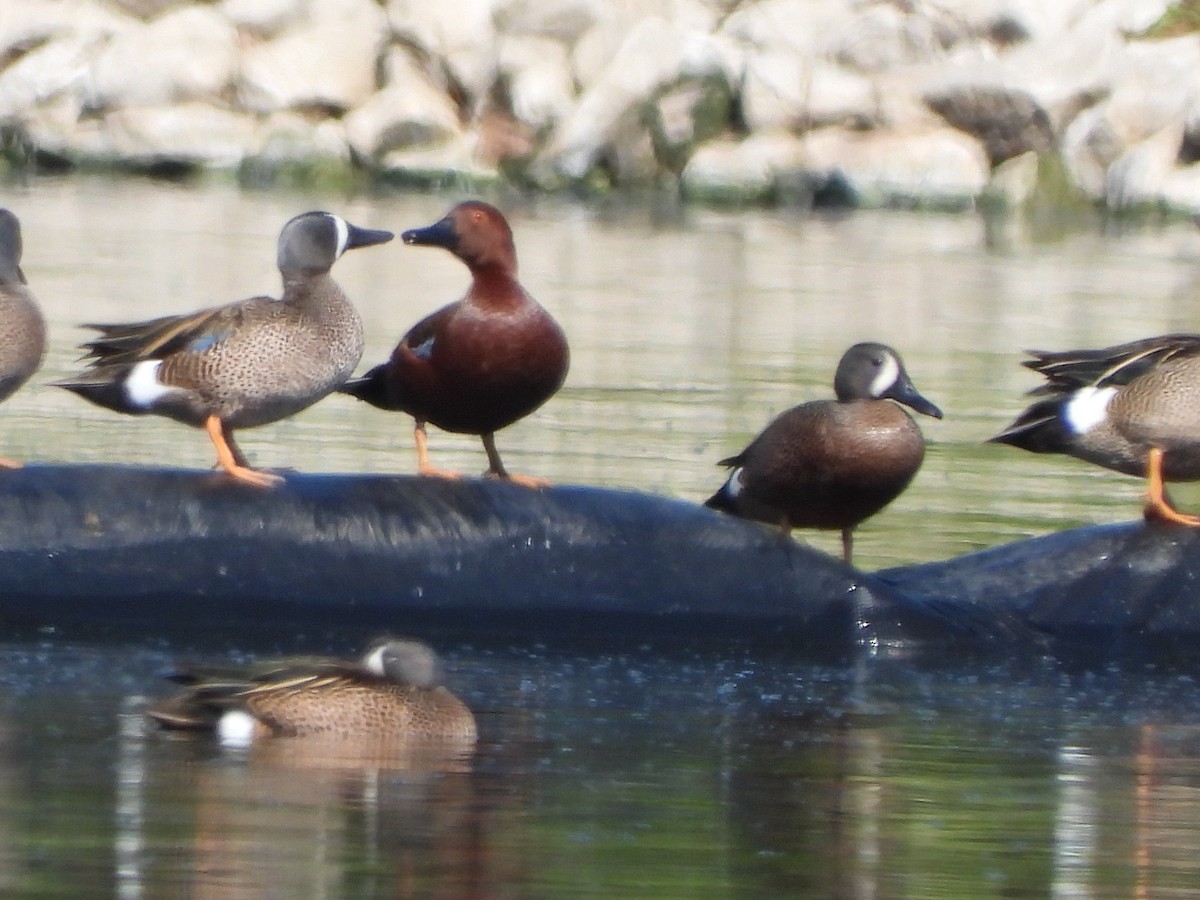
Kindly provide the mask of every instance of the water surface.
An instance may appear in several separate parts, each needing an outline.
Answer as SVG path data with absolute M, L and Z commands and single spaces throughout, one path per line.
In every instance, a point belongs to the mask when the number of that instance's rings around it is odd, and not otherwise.
M 1049 660 L 866 661 L 839 667 L 741 646 L 564 648 L 482 641 L 470 632 L 425 635 L 447 656 L 451 684 L 478 713 L 483 738 L 473 759 L 328 760 L 295 748 L 239 753 L 159 733 L 141 713 L 179 656 L 230 659 L 300 649 L 349 653 L 365 639 L 349 622 L 341 633 L 292 635 L 284 622 L 266 646 L 231 629 L 183 641 L 155 635 L 10 634 L 0 648 L 0 893 L 13 896 L 382 897 L 1188 897 L 1200 880 L 1200 709 L 1194 672 L 1151 667 L 1069 666 Z M 714 461 L 741 448 L 774 413 L 829 392 L 834 364 L 849 343 L 874 338 L 899 348 L 919 389 L 946 411 L 945 421 L 922 420 L 930 454 L 909 492 L 859 531 L 858 560 L 865 569 L 941 558 L 1064 527 L 1135 518 L 1140 484 L 1082 464 L 983 444 L 1017 412 L 1034 377 L 1019 368 L 1020 348 L 1094 345 L 1195 327 L 1200 235 L 1185 223 L 1112 228 L 899 213 L 809 216 L 786 212 L 689 210 L 679 215 L 545 201 L 509 204 L 526 286 L 560 319 L 572 342 L 572 370 L 562 394 L 497 440 L 510 468 L 569 482 L 647 490 L 699 502 L 722 481 Z M 398 230 L 435 221 L 456 197 L 262 194 L 222 186 L 54 178 L 7 187 L 2 200 L 23 219 L 26 273 L 50 318 L 52 347 L 41 377 L 0 409 L 0 453 L 36 460 L 209 466 L 213 454 L 203 434 L 160 419 L 119 417 L 45 384 L 75 371 L 80 322 L 146 318 L 278 290 L 273 247 L 282 222 L 308 208 L 328 208 L 359 224 Z M 313 471 L 412 472 L 411 422 L 334 396 L 291 420 L 239 435 L 254 463 Z M 367 365 L 382 359 L 412 322 L 464 290 L 466 271 L 446 253 L 396 244 L 349 253 L 334 270 L 368 323 Z M 486 465 L 477 440 L 432 432 L 435 463 L 473 473 Z M 820 548 L 836 550 L 835 535 L 804 535 Z

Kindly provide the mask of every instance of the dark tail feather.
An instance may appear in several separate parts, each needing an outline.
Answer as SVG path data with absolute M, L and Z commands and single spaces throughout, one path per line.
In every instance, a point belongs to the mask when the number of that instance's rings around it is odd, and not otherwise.
M 1036 453 L 1069 453 L 1071 434 L 1061 416 L 1062 406 L 1068 399 L 1060 395 L 1032 404 L 1010 425 L 987 442 L 1006 444 Z
M 128 371 L 128 366 L 100 366 L 86 370 L 75 377 L 54 382 L 53 385 L 70 391 L 99 406 L 112 410 L 134 414 L 147 411 L 136 408 L 129 401 L 123 380 Z

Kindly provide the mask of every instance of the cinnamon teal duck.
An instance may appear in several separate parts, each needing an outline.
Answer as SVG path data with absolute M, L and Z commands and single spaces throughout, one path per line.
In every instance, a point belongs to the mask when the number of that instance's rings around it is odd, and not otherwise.
M 147 710 L 147 715 L 167 729 L 214 731 L 224 743 L 243 747 L 263 738 L 316 736 L 350 740 L 370 739 L 400 742 L 413 740 L 473 743 L 477 736 L 476 722 L 470 710 L 442 684 L 440 662 L 435 652 L 425 643 L 410 639 L 386 638 L 373 643 L 359 661 L 314 657 L 264 661 L 252 666 L 199 667 L 183 670 L 169 677 L 186 687 L 183 692 Z
M 20 267 L 23 246 L 20 226 L 17 217 L 8 209 L 0 209 L 0 401 L 5 400 L 19 389 L 39 367 L 44 357 L 46 348 L 46 325 L 35 298 Z M 17 461 L 0 457 L 0 467 L 14 468 L 22 465 Z
M 776 417 L 742 452 L 718 463 L 732 469 L 724 485 L 705 504 L 741 517 L 778 525 L 787 533 L 797 527 L 841 530 L 844 561 L 851 563 L 854 528 L 901 495 L 922 464 L 925 448 L 920 428 L 898 404 L 905 404 L 917 412 L 941 419 L 941 410 L 917 392 L 896 350 L 880 343 L 858 343 L 847 350 L 839 363 L 834 380 L 836 400 L 817 400 L 797 406 Z
M 363 329 L 358 313 L 329 273 L 332 265 L 346 250 L 385 243 L 394 236 L 388 231 L 359 228 L 327 212 L 310 212 L 292 218 L 281 231 L 276 256 L 284 287 L 281 299 L 260 296 L 192 313 L 130 324 L 88 324 L 101 336 L 82 345 L 91 361 L 85 372 L 57 384 L 101 406 L 128 414 L 159 414 L 206 430 L 215 447 L 219 466 L 235 479 L 261 487 L 279 482 L 279 476 L 251 469 L 233 439 L 233 430 L 267 424 L 297 413 L 336 389 L 351 375 L 363 353 Z
M 517 280 L 517 261 L 512 232 L 502 212 L 487 203 L 472 201 L 458 204 L 437 224 L 403 232 L 402 239 L 406 244 L 444 247 L 469 267 L 473 280 L 465 296 L 422 319 L 405 334 L 388 360 L 340 389 L 381 409 L 406 412 L 414 418 L 419 473 L 458 477 L 430 465 L 427 448 L 426 423 L 451 432 L 480 435 L 488 458 L 490 475 L 532 485 L 545 484 L 543 479 L 509 475 L 495 446 L 495 432 L 534 412 L 561 388 L 569 367 L 569 350 L 564 332 L 547 311 L 533 299 Z
M 1099 349 L 1051 352 L 1031 351 L 1024 365 L 1044 376 L 1047 382 L 1030 393 L 1040 396 L 1012 424 L 990 440 L 1038 453 L 1062 453 L 1120 472 L 1148 479 L 1148 491 L 1144 511 L 1147 518 L 1191 526 L 1200 525 L 1200 517 L 1178 512 L 1166 498 L 1164 482 L 1200 480 L 1200 334 L 1170 334 Z

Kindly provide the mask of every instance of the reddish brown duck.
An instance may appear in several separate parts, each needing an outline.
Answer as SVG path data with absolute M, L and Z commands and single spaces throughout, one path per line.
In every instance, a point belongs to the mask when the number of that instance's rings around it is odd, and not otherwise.
M 426 423 L 451 432 L 480 435 L 489 461 L 488 475 L 534 485 L 545 484 L 544 479 L 509 475 L 495 446 L 494 433 L 535 411 L 561 388 L 569 367 L 569 348 L 563 331 L 547 311 L 533 299 L 517 280 L 517 261 L 512 232 L 502 212 L 487 203 L 472 201 L 459 204 L 436 224 L 402 233 L 405 244 L 445 247 L 469 267 L 473 279 L 465 296 L 422 319 L 406 333 L 388 360 L 340 389 L 381 409 L 406 412 L 414 418 L 419 473 L 458 477 L 429 464 Z

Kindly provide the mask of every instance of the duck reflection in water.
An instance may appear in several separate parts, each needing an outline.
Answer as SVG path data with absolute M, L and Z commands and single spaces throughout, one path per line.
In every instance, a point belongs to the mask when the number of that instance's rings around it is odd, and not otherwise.
M 863 521 L 881 510 L 903 492 L 922 465 L 925 448 L 920 428 L 898 404 L 905 404 L 920 413 L 941 419 L 942 412 L 916 390 L 896 350 L 878 343 L 859 343 L 845 351 L 834 378 L 836 399 L 812 401 L 792 408 L 774 419 L 743 451 L 718 463 L 732 469 L 723 487 L 705 502 L 707 506 L 742 517 L 777 525 L 788 533 L 795 527 L 841 530 L 844 561 L 852 563 L 853 530 Z
M 535 411 L 561 388 L 569 367 L 569 350 L 564 332 L 548 312 L 518 283 L 516 250 L 510 226 L 501 212 L 487 203 L 474 201 L 458 204 L 438 223 L 401 234 L 406 244 L 444 247 L 465 263 L 471 271 L 472 283 L 465 296 L 422 319 L 400 340 L 390 359 L 340 389 L 383 410 L 404 411 L 414 417 L 419 474 L 459 477 L 429 464 L 426 422 L 450 432 L 480 435 L 489 462 L 488 475 L 536 487 L 548 483 L 542 478 L 508 474 L 495 445 L 494 433 Z

